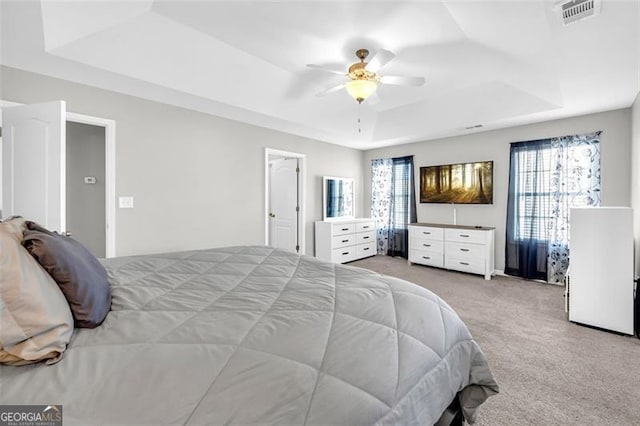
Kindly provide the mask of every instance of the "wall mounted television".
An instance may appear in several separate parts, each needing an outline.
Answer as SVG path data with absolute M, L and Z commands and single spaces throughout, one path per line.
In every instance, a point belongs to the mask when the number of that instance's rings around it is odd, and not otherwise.
M 484 161 L 480 162 L 465 163 L 420 167 L 420 203 L 443 203 L 466 204 L 493 204 L 493 161 Z

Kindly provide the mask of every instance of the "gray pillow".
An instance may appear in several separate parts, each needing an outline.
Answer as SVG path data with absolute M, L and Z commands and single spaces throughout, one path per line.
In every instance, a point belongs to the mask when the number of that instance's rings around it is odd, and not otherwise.
M 106 271 L 96 258 L 79 242 L 71 238 L 49 231 L 33 222 L 27 221 L 24 236 L 23 245 L 38 262 L 51 276 L 58 285 L 68 302 L 75 321 L 76 328 L 95 328 L 103 322 L 110 309 L 111 301 L 111 291 Z

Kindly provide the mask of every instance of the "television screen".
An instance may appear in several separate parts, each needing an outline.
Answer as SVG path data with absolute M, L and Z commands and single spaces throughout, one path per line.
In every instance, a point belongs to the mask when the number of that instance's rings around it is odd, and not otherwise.
M 493 160 L 480 162 L 420 167 L 420 203 L 486 204 L 493 204 Z

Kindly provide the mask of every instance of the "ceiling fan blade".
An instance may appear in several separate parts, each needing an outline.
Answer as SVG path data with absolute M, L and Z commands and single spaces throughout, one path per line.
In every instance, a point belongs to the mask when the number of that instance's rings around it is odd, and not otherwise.
M 395 54 L 387 50 L 381 49 L 376 52 L 368 62 L 365 69 L 372 72 L 377 73 L 380 68 L 381 68 L 395 57 Z
M 347 74 L 344 69 L 342 69 L 335 67 L 329 67 L 313 64 L 307 64 L 306 66 L 310 68 L 317 69 L 323 71 L 340 75 L 344 76 Z
M 380 81 L 383 84 L 395 85 L 414 86 L 422 86 L 425 82 L 425 77 L 397 76 L 381 76 Z
M 344 88 L 345 85 L 344 84 L 340 84 L 340 85 L 332 87 L 328 89 L 322 91 L 316 94 L 317 97 L 322 97 L 326 95 L 340 90 Z

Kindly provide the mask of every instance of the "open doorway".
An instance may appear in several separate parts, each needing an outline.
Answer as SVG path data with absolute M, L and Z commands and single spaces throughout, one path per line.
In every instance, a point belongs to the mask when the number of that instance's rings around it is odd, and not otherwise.
M 265 244 L 271 246 L 301 254 L 305 254 L 305 207 L 306 165 L 306 156 L 301 154 L 265 148 Z
M 105 127 L 67 121 L 66 126 L 66 224 L 68 232 L 75 239 L 80 242 L 97 257 L 102 258 L 106 257 L 106 223 L 105 148 Z
M 67 192 L 67 214 L 68 228 L 74 237 L 80 241 L 95 253 L 97 257 L 116 257 L 115 242 L 115 121 L 108 119 L 69 112 L 66 113 L 67 131 L 72 130 L 72 136 L 79 135 L 76 141 L 70 140 L 68 132 L 67 149 L 67 155 L 71 155 L 70 160 L 91 161 L 94 173 L 84 165 L 77 164 L 71 167 L 68 160 L 67 165 L 67 178 L 74 177 L 74 182 L 67 181 L 67 191 L 75 191 L 74 195 Z M 103 209 L 102 213 L 96 209 L 94 218 L 87 218 L 82 206 L 89 201 L 83 198 L 96 199 L 97 206 Z M 103 173 L 102 185 L 99 184 L 100 172 Z M 97 201 L 99 196 L 103 196 L 103 202 Z M 76 153 L 72 154 L 69 149 L 77 149 Z M 84 178 L 89 178 L 86 184 Z M 100 247 L 105 247 L 103 252 Z M 98 152 L 101 148 L 103 153 Z

